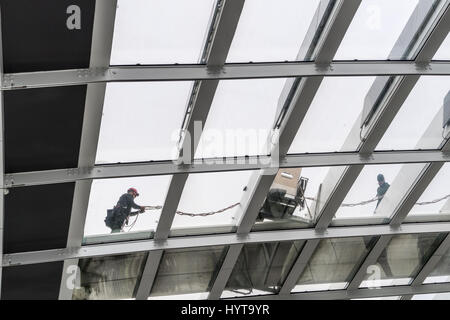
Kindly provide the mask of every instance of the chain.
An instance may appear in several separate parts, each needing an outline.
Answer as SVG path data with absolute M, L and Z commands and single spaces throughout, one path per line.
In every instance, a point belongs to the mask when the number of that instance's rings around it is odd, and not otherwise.
M 383 198 L 384 197 L 379 197 L 377 196 L 371 199 L 359 202 L 353 203 L 344 203 L 340 206 L 342 207 L 353 207 L 366 205 L 379 200 Z M 438 203 L 442 201 L 450 198 L 450 194 L 443 197 L 430 201 L 422 202 L 418 202 L 414 205 L 423 206 Z M 305 197 L 306 200 L 314 201 L 318 201 L 317 200 L 316 198 L 309 197 Z
M 215 211 L 200 213 L 191 213 L 180 211 L 176 211 L 176 214 L 183 216 L 196 217 L 204 217 L 211 216 L 217 214 L 222 213 L 231 209 L 241 204 L 239 202 L 219 210 Z M 162 206 L 146 206 L 145 209 L 148 210 L 158 210 L 162 209 Z
M 180 211 L 176 211 L 176 215 L 177 214 L 181 216 L 198 217 L 205 217 L 214 215 L 225 212 L 241 204 L 238 202 L 222 209 L 215 211 L 206 212 L 200 213 L 191 213 Z M 352 207 L 363 206 L 377 201 L 383 197 L 377 197 L 367 200 L 354 203 L 342 203 L 340 207 Z M 423 202 L 417 202 L 415 205 L 423 206 L 437 203 L 450 198 L 450 194 L 445 196 L 431 201 Z M 146 206 L 145 209 L 148 210 L 161 210 L 164 206 Z M 303 197 L 307 200 L 313 201 L 317 201 L 317 199 L 312 197 Z M 133 224 L 134 225 L 135 221 Z

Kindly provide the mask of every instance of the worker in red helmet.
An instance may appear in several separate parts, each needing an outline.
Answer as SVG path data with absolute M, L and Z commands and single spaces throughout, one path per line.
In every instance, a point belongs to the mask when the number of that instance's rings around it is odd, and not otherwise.
M 117 233 L 121 231 L 125 223 L 128 223 L 129 216 L 134 216 L 140 213 L 145 212 L 145 207 L 137 205 L 134 200 L 139 194 L 136 188 L 129 188 L 126 193 L 121 196 L 118 201 L 116 206 L 114 208 L 113 217 L 113 221 L 111 226 L 112 232 L 110 233 Z M 139 209 L 139 211 L 130 212 L 132 209 Z

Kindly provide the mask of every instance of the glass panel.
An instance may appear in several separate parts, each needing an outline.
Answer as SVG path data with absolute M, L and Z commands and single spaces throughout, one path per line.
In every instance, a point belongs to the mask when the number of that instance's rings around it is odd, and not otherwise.
M 183 1 L 171 0 L 119 0 L 115 23 L 111 60 L 111 65 L 160 64 L 187 63 L 198 63 L 206 35 L 208 31 L 208 25 L 215 1 L 209 0 Z
M 248 183 L 252 171 L 238 171 L 234 172 L 226 172 L 210 173 L 189 175 L 188 179 L 184 188 L 178 208 L 178 212 L 192 213 L 197 214 L 220 210 L 239 203 L 244 193 L 244 188 Z M 239 205 L 228 210 L 213 215 L 193 217 L 177 214 L 172 225 L 172 229 L 176 229 L 199 228 L 199 233 L 214 233 L 214 227 L 223 226 L 229 226 L 229 233 L 232 226 L 236 225 L 235 215 L 239 209 Z
M 286 242 L 255 244 L 248 244 L 244 246 L 223 293 L 222 298 L 229 297 L 262 295 L 278 293 L 283 283 L 291 269 L 302 247 L 304 242 L 300 241 Z
M 377 147 L 377 150 L 402 150 L 425 149 L 435 149 L 439 148 L 443 141 L 443 112 L 444 98 L 450 91 L 450 77 L 433 77 L 427 76 L 420 79 L 384 135 Z
M 316 202 L 320 189 L 322 183 L 330 167 L 318 167 L 316 168 L 292 168 L 280 169 L 261 209 L 252 231 L 288 229 L 297 228 L 306 228 L 311 227 L 315 224 L 316 216 Z
M 434 60 L 450 60 L 450 34 L 449 34 L 437 52 L 433 59 Z
M 446 219 L 450 218 L 450 163 L 446 163 L 441 169 L 424 192 L 414 207 L 410 211 L 409 215 L 439 215 L 441 218 Z
M 107 86 L 96 160 L 97 164 L 106 163 L 131 162 L 175 159 L 177 155 L 177 143 L 184 115 L 192 84 L 191 82 L 142 82 L 140 83 L 109 83 Z
M 345 289 L 349 282 L 357 271 L 360 265 L 372 247 L 373 243 L 376 238 L 370 237 L 358 237 L 354 238 L 326 239 L 321 240 L 318 247 L 310 260 L 292 292 L 319 291 Z
M 135 297 L 137 286 L 142 275 L 144 264 L 147 257 L 147 253 L 134 254 L 94 258 L 80 259 L 79 264 L 80 271 L 79 288 L 74 289 L 73 296 L 73 300 L 95 300 L 130 299 Z
M 302 153 L 335 152 L 336 151 L 355 151 L 358 145 L 354 143 L 344 143 L 349 135 L 363 108 L 365 98 L 375 78 L 371 77 L 353 77 L 335 78 L 333 77 L 324 79 L 305 117 L 289 150 L 289 154 Z
M 386 60 L 394 48 L 398 51 L 396 43 L 401 33 L 405 27 L 415 8 L 419 2 L 418 0 L 398 0 L 394 1 L 388 0 L 363 0 L 345 36 L 335 57 L 336 60 L 351 60 L 355 59 L 362 60 Z M 402 56 L 391 56 L 390 59 L 400 59 Z
M 197 248 L 193 248 L 177 250 L 169 250 L 164 253 L 158 271 L 150 296 L 152 297 L 161 296 L 195 294 L 202 294 L 210 291 L 214 279 L 222 263 L 228 248 L 220 245 L 215 247 Z
M 443 283 L 450 282 L 450 250 L 448 250 L 445 254 L 440 260 L 436 267 L 426 279 L 424 282 L 425 284 L 434 283 Z
M 372 288 L 379 287 L 401 285 L 409 285 L 439 245 L 442 240 L 442 235 L 436 233 L 432 234 L 418 234 L 394 236 L 386 248 L 379 257 L 376 265 L 368 271 L 365 279 L 362 283 L 360 287 L 368 287 Z
M 263 79 L 261 80 L 229 80 L 220 82 L 212 104 L 196 154 L 196 158 L 255 155 L 267 154 L 266 142 L 274 125 L 279 98 L 286 80 L 282 79 Z
M 436 293 L 434 294 L 430 294 L 414 295 L 412 298 L 412 300 L 450 300 L 450 293 Z
M 292 0 L 246 0 L 232 44 L 228 55 L 227 62 L 252 62 L 296 60 L 297 55 L 310 25 L 315 12 L 319 4 L 319 0 L 302 1 Z
M 388 204 L 397 203 L 404 194 L 398 194 L 391 186 L 399 186 L 399 181 L 403 181 L 404 175 L 408 175 L 409 171 L 402 170 L 400 169 L 418 166 L 414 164 L 398 164 L 394 165 L 377 165 L 365 166 L 361 172 L 335 215 L 335 219 L 342 223 L 354 225 L 359 224 L 388 223 L 392 214 L 392 210 L 386 210 L 382 203 L 387 202 Z
M 84 236 L 90 236 L 102 234 L 107 234 L 111 232 L 111 228 L 106 226 L 105 221 L 108 209 L 112 209 L 117 203 L 120 197 L 126 193 L 129 188 L 133 187 L 138 190 L 139 196 L 135 199 L 135 203 L 141 206 L 158 206 L 163 204 L 165 199 L 171 176 L 152 176 L 150 177 L 128 178 L 94 180 L 92 184 L 84 232 Z M 161 210 L 147 210 L 145 213 L 134 216 L 130 216 L 128 225 L 123 225 L 123 232 L 129 233 L 130 231 L 135 232 L 154 229 L 156 228 Z M 116 233 L 104 239 L 112 241 L 124 236 Z M 118 225 L 123 219 L 119 218 L 122 215 L 118 215 L 114 218 Z M 132 208 L 130 212 L 137 212 L 137 209 Z

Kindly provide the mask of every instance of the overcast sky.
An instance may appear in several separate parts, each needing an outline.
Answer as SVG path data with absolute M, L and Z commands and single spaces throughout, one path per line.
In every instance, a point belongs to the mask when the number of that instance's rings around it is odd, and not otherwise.
M 173 159 L 176 154 L 176 137 L 181 125 L 193 82 L 151 82 L 147 83 L 108 83 L 96 163 L 108 163 Z M 119 0 L 111 60 L 111 64 L 135 64 L 194 63 L 198 62 L 213 7 L 213 0 L 184 1 L 180 0 Z M 264 134 L 268 134 L 275 119 L 278 101 L 286 79 L 220 81 L 197 153 L 197 157 L 244 155 L 263 152 Z M 318 0 L 247 0 L 228 57 L 227 62 L 294 61 L 318 5 Z M 373 77 L 355 78 L 325 78 L 291 147 L 290 153 L 341 151 L 343 143 L 361 113 L 365 96 L 373 81 Z M 411 0 L 364 0 L 337 53 L 336 59 L 386 59 L 418 2 Z M 449 77 L 423 77 L 418 83 L 379 145 L 380 150 L 414 148 L 428 125 L 442 107 L 443 98 L 450 88 Z M 84 235 L 109 233 L 103 222 L 106 212 L 130 186 L 137 187 L 141 194 L 135 201 L 143 205 L 159 205 L 163 204 L 171 176 L 101 180 L 94 180 Z M 179 209 L 193 212 L 216 210 L 240 201 L 251 172 L 231 172 L 190 175 L 180 202 Z M 402 165 L 365 167 L 344 202 L 362 201 L 375 196 L 377 187 L 376 174 L 384 173 L 388 182 L 393 181 Z M 232 211 L 217 216 L 202 218 L 176 217 L 173 228 L 235 224 Z M 427 200 L 443 196 L 450 186 L 449 172 L 447 164 L 422 197 Z M 305 168 L 301 174 L 310 179 L 307 189 L 307 196 L 315 196 L 319 186 L 328 172 L 328 168 Z M 244 144 L 223 137 L 240 129 L 257 131 L 257 142 Z M 159 218 L 159 211 L 141 215 L 133 231 L 153 229 Z M 371 216 L 374 207 L 368 206 L 363 209 L 339 209 L 338 217 Z M 450 59 L 450 42 L 448 38 L 436 56 L 437 59 Z M 413 212 L 436 212 L 444 203 L 427 208 L 413 209 Z M 435 137 L 430 143 L 435 144 L 439 138 Z

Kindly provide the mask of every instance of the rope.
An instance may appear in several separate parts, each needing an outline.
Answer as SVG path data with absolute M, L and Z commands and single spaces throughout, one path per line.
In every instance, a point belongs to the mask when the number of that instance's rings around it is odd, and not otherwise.
M 176 211 L 176 214 L 183 216 L 196 217 L 202 217 L 211 216 L 217 214 L 222 213 L 231 209 L 241 204 L 240 203 L 240 202 L 234 204 L 219 210 L 215 211 L 206 212 L 200 213 L 191 213 L 180 211 Z M 162 206 L 146 206 L 145 209 L 148 210 L 159 210 L 163 208 Z

